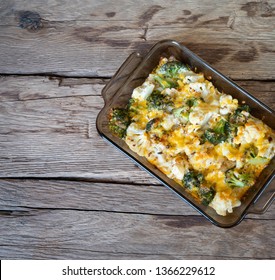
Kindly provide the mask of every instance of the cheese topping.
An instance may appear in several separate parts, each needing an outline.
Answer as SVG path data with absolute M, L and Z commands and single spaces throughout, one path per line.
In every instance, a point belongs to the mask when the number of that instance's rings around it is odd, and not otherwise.
M 217 88 L 200 73 L 196 73 L 187 66 L 171 57 L 161 59 L 159 64 L 140 87 L 134 89 L 131 99 L 126 109 L 114 109 L 110 117 L 110 129 L 115 133 L 119 130 L 119 135 L 123 138 L 131 150 L 144 157 L 193 195 L 195 199 L 213 208 L 220 215 L 225 215 L 232 212 L 234 207 L 240 206 L 242 197 L 249 188 L 253 185 L 260 174 L 274 156 L 275 152 L 275 136 L 274 131 L 260 120 L 252 116 L 248 106 L 241 104 L 229 94 L 219 92 Z M 124 117 L 127 110 L 127 118 Z

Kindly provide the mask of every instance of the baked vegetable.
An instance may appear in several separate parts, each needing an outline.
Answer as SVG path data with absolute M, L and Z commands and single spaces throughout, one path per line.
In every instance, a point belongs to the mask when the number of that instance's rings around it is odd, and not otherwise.
M 260 120 L 251 115 L 249 106 L 238 101 L 227 93 L 222 93 L 201 73 L 196 73 L 188 66 L 172 58 L 162 58 L 157 66 L 141 85 L 134 89 L 127 108 L 123 109 L 113 109 L 110 113 L 109 127 L 117 136 L 123 138 L 131 150 L 144 157 L 161 171 L 180 185 L 199 202 L 213 208 L 220 215 L 225 215 L 232 212 L 233 208 L 241 205 L 242 199 L 246 192 L 255 182 L 262 171 L 275 155 L 275 136 L 274 131 Z

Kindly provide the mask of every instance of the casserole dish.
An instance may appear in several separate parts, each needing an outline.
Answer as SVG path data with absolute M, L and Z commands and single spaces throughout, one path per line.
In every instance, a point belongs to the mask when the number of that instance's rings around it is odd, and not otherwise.
M 267 187 L 275 175 L 275 159 L 273 158 L 269 164 L 262 172 L 256 182 L 246 193 L 242 200 L 242 205 L 234 209 L 233 213 L 222 216 L 218 215 L 212 208 L 199 203 L 181 186 L 173 180 L 169 178 L 143 157 L 139 156 L 131 150 L 123 140 L 115 136 L 109 129 L 109 116 L 111 108 L 126 107 L 134 89 L 142 84 L 147 77 L 158 64 L 161 57 L 174 57 L 178 60 L 188 65 L 196 72 L 202 72 L 213 84 L 220 92 L 228 93 L 241 102 L 245 102 L 251 109 L 251 115 L 262 120 L 271 128 L 275 130 L 275 120 L 274 111 L 269 108 L 209 65 L 186 48 L 175 41 L 169 40 L 165 40 L 155 44 L 144 57 L 137 53 L 131 54 L 114 76 L 102 91 L 105 104 L 103 108 L 98 115 L 96 125 L 100 135 L 136 162 L 139 166 L 147 171 L 167 187 L 176 193 L 214 224 L 221 227 L 231 227 L 238 224 L 244 218 L 247 213 L 263 213 L 273 201 L 274 197 L 274 190 Z M 263 206 L 259 208 L 259 199 L 264 201 Z

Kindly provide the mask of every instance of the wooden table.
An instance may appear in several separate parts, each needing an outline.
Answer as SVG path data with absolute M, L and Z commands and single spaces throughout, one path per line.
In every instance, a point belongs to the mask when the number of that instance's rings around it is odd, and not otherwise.
M 0 0 L 0 9 L 0 202 L 0 259 L 264 259 L 274 259 L 275 204 L 263 215 L 248 215 L 239 226 L 228 229 L 218 228 L 211 224 L 194 210 L 100 138 L 95 127 L 96 116 L 103 105 L 101 90 L 125 59 L 134 51 L 144 53 L 155 43 L 161 39 L 172 38 L 182 43 L 271 107 L 275 108 L 274 88 L 275 70 L 275 1 L 193 1 L 151 1 L 39 0 Z

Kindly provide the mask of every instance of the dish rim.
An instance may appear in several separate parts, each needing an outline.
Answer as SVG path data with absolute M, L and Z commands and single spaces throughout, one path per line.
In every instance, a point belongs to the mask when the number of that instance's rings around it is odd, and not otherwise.
M 251 208 L 263 194 L 275 175 L 275 167 L 273 170 L 265 180 L 265 181 L 257 190 L 256 194 L 254 194 L 252 199 L 232 223 L 222 223 L 216 220 L 203 209 L 202 205 L 198 206 L 191 200 L 186 195 L 187 192 L 181 187 L 183 191 L 179 191 L 172 186 L 167 182 L 172 180 L 165 175 L 168 180 L 164 180 L 157 174 L 162 171 L 157 172 L 149 168 L 139 160 L 140 156 L 134 155 L 130 149 L 126 149 L 121 146 L 118 141 L 115 141 L 101 130 L 100 120 L 102 113 L 108 104 L 112 102 L 123 86 L 124 87 L 133 77 L 135 72 L 139 70 L 139 68 L 152 54 L 156 50 L 164 45 L 176 47 L 190 55 L 194 59 L 203 66 L 205 66 L 222 79 L 226 81 L 231 86 L 237 89 L 240 93 L 245 95 L 246 98 L 251 100 L 260 106 L 274 116 L 275 112 L 261 101 L 256 98 L 237 84 L 214 68 L 183 45 L 174 40 L 161 40 L 152 46 L 150 50 L 143 57 L 138 53 L 132 53 L 124 62 L 107 85 L 103 88 L 102 93 L 105 104 L 97 116 L 96 127 L 99 134 L 102 137 L 123 153 L 142 169 L 144 170 L 154 177 L 163 185 L 176 194 L 193 208 L 215 225 L 220 227 L 227 228 L 235 226 L 240 223 L 249 212 L 249 208 Z M 112 98 L 108 99 L 107 95 L 113 82 L 113 85 L 122 75 L 126 67 L 125 64 L 130 63 L 134 55 L 139 61 L 133 71 L 123 77 L 126 79 L 122 85 L 112 94 Z

